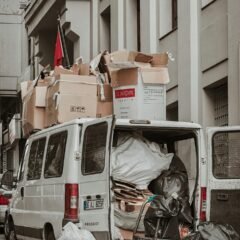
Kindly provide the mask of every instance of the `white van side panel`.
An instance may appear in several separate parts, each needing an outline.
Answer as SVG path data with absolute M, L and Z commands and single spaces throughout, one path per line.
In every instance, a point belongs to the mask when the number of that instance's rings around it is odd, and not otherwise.
M 207 129 L 208 143 L 208 176 L 207 199 L 207 220 L 225 223 L 232 225 L 239 234 L 240 230 L 239 224 L 240 220 L 240 207 L 239 203 L 240 193 L 240 163 L 239 159 L 240 145 L 240 126 L 229 126 L 227 127 L 216 127 Z
M 37 180 L 27 181 L 24 188 L 24 204 L 25 208 L 24 213 L 24 225 L 28 230 L 35 229 L 42 230 L 46 223 L 50 223 L 53 227 L 55 235 L 57 238 L 60 236 L 62 229 L 62 221 L 64 217 L 64 207 L 65 187 L 65 183 L 69 180 L 70 176 L 77 176 L 78 174 L 76 171 L 79 169 L 76 167 L 77 163 L 74 159 L 75 146 L 77 146 L 77 143 L 75 143 L 78 133 L 79 129 L 77 125 L 71 125 L 63 128 L 59 128 L 49 132 L 48 134 L 44 134 L 44 136 L 47 136 L 47 140 L 45 148 L 44 158 L 42 166 L 42 174 L 41 179 Z M 50 135 L 67 130 L 68 134 L 65 153 L 63 172 L 61 177 L 48 178 L 44 178 L 44 171 L 47 146 Z M 25 171 L 25 180 L 27 176 L 27 171 Z M 71 168 L 72 173 L 73 174 L 69 173 Z M 41 136 L 36 137 L 41 139 Z M 31 140 L 34 141 L 35 137 Z M 26 165 L 29 163 L 26 161 Z

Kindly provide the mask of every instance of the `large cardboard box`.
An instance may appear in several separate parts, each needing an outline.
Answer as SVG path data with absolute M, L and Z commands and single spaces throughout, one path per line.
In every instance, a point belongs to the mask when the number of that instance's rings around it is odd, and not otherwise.
M 138 64 L 130 63 L 112 64 L 111 66 L 113 70 L 114 66 L 117 70 L 111 72 L 111 84 L 113 88 L 113 95 L 114 113 L 117 118 L 135 119 L 166 120 L 166 85 L 169 81 L 169 76 L 167 67 L 151 67 L 147 64 L 142 64 L 142 67 Z
M 23 135 L 24 137 L 28 137 L 34 130 L 39 130 L 44 128 L 45 119 L 46 113 L 46 95 L 48 86 L 50 83 L 52 79 L 48 78 L 43 80 L 39 80 L 38 82 L 32 81 L 28 81 L 27 86 L 27 90 L 28 91 L 23 94 L 23 101 L 22 122 L 22 129 Z
M 34 130 L 44 129 L 45 115 L 45 100 L 47 87 L 45 86 L 36 86 L 32 91 L 28 93 L 23 100 L 22 124 L 23 136 L 25 137 L 29 136 Z
M 46 127 L 54 124 L 61 123 L 74 119 L 82 117 L 100 117 L 107 116 L 112 114 L 112 90 L 111 86 L 107 84 L 99 85 L 95 76 L 73 75 L 69 75 L 61 74 L 56 77 L 56 80 L 53 85 L 48 87 L 47 96 L 46 120 L 45 125 Z

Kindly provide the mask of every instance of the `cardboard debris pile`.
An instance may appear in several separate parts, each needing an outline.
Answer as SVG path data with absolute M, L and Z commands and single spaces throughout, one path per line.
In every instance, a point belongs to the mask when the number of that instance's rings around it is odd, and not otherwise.
M 137 52 L 130 52 L 125 50 L 114 52 L 110 54 L 106 51 L 100 54 L 88 64 L 78 63 L 73 65 L 70 70 L 64 68 L 60 66 L 55 68 L 50 74 L 43 79 L 37 79 L 33 81 L 22 82 L 21 87 L 23 106 L 22 116 L 23 128 L 23 136 L 27 137 L 35 130 L 41 129 L 77 118 L 86 117 L 102 117 L 110 115 L 114 113 L 117 118 L 144 119 L 157 120 L 165 120 L 166 110 L 166 85 L 169 81 L 168 68 L 167 70 L 168 56 L 166 53 L 149 55 Z

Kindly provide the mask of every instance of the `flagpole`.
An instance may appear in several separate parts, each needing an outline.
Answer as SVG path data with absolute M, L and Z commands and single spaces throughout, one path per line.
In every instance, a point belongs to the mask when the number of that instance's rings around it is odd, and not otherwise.
M 70 63 L 67 50 L 66 44 L 63 32 L 61 25 L 60 18 L 60 14 L 58 17 L 58 26 L 61 37 L 62 44 L 64 55 L 64 57 L 66 61 L 66 65 L 68 65 L 65 67 L 69 69 L 70 67 Z

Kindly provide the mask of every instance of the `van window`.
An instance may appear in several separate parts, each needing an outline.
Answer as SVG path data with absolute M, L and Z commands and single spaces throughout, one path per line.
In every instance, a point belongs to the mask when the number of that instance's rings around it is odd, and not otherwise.
M 86 128 L 83 142 L 83 148 L 82 169 L 82 173 L 83 175 L 87 175 L 101 173 L 103 172 L 105 165 L 105 152 L 106 148 L 107 134 L 108 125 L 105 121 L 104 123 L 97 124 L 89 126 Z
M 215 178 L 222 179 L 233 179 L 240 178 L 240 162 L 239 158 L 240 154 L 240 132 L 218 132 L 220 133 L 216 133 L 213 137 L 213 150 L 212 154 L 213 166 L 213 174 Z
M 17 177 L 17 181 L 20 182 L 23 180 L 24 175 L 25 163 L 28 150 L 28 145 L 29 144 L 25 145 L 21 159 L 20 165 L 18 171 Z
M 40 179 L 42 170 L 42 165 L 44 152 L 45 148 L 46 138 L 44 138 L 37 140 L 33 141 L 31 145 L 29 157 L 28 166 L 27 180 L 31 180 Z
M 67 140 L 67 130 L 63 132 L 57 133 L 50 136 L 47 149 L 46 161 L 44 171 L 44 177 L 47 178 L 58 177 L 62 176 L 65 153 L 66 144 Z

